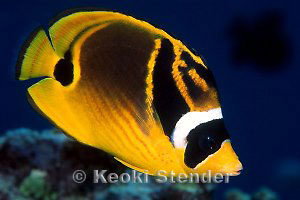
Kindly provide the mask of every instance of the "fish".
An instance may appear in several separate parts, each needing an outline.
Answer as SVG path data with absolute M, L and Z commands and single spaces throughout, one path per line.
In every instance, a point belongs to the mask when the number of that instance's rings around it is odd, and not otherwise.
M 35 110 L 45 117 L 65 134 L 84 144 L 103 150 L 128 167 L 143 173 L 154 175 L 159 171 L 163 170 L 167 173 L 202 174 L 210 170 L 212 174 L 220 173 L 234 176 L 239 175 L 242 169 L 242 165 L 230 142 L 230 137 L 224 123 L 216 83 L 211 70 L 206 65 L 203 59 L 180 40 L 175 38 L 163 30 L 154 26 L 149 23 L 118 12 L 95 10 L 82 10 L 63 15 L 52 22 L 47 31 L 41 27 L 36 28 L 24 43 L 20 51 L 16 66 L 16 79 L 23 80 L 39 78 L 38 82 L 29 87 L 27 91 L 28 100 Z

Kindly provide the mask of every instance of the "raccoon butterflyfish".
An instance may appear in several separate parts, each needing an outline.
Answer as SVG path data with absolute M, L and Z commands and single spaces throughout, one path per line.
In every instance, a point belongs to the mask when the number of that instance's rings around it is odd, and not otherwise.
M 239 174 L 242 166 L 231 145 L 229 135 L 225 128 L 220 105 L 217 94 L 216 83 L 211 72 L 200 57 L 187 48 L 182 42 L 148 23 L 120 13 L 100 11 L 83 11 L 70 14 L 61 18 L 52 24 L 47 32 L 41 28 L 37 28 L 25 43 L 20 53 L 16 73 L 17 79 L 23 80 L 46 77 L 28 88 L 28 98 L 33 107 L 47 118 L 65 133 L 80 142 L 100 149 L 112 155 L 119 161 L 130 168 L 153 175 L 159 170 L 163 170 L 177 174 L 182 173 L 205 173 L 210 169 L 212 174 L 219 173 L 235 175 Z

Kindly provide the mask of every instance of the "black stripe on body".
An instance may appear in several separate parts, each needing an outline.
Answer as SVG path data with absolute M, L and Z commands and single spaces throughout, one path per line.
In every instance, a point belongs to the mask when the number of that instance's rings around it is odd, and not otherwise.
M 178 66 L 178 70 L 182 73 L 182 79 L 186 86 L 187 87 L 188 93 L 195 103 L 196 102 L 200 102 L 204 103 L 204 101 L 206 101 L 208 93 L 203 91 L 203 88 L 195 84 L 195 83 L 192 79 L 189 74 L 188 75 L 189 70 L 194 69 L 199 76 L 205 81 L 208 86 L 208 87 L 217 89 L 215 80 L 211 71 L 195 61 L 188 52 L 184 51 L 183 51 L 181 55 L 181 59 L 188 65 L 186 67 L 180 66 Z
M 179 66 L 178 69 L 182 75 L 182 79 L 186 86 L 189 94 L 192 99 L 198 99 L 204 92 L 201 87 L 196 85 L 193 80 L 189 75 L 188 72 L 190 69 L 191 68 L 183 67 Z
M 207 69 L 202 65 L 194 61 L 194 60 L 188 52 L 184 51 L 183 51 L 181 55 L 181 58 L 187 65 L 186 69 L 188 70 L 191 69 L 195 69 L 198 75 L 205 80 L 208 85 L 208 86 L 212 87 L 216 87 L 216 83 L 212 73 L 209 69 Z
M 175 126 L 177 122 L 183 114 L 185 114 L 189 109 L 186 103 L 177 87 L 172 75 L 172 66 L 175 59 L 173 44 L 167 39 L 163 39 L 161 43 L 161 47 L 158 55 L 156 59 L 156 63 L 154 67 L 153 78 L 153 86 L 154 84 L 153 93 L 153 104 L 160 119 L 163 128 L 166 135 L 170 137 Z

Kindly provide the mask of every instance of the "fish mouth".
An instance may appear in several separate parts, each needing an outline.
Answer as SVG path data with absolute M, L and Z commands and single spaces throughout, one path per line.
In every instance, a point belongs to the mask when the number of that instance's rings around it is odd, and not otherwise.
M 240 163 L 240 165 L 237 170 L 236 170 L 227 174 L 231 175 L 229 176 L 236 176 L 240 175 L 243 169 L 242 165 Z
M 242 170 L 237 170 L 239 171 L 236 171 L 229 173 L 231 176 L 236 176 L 240 175 Z

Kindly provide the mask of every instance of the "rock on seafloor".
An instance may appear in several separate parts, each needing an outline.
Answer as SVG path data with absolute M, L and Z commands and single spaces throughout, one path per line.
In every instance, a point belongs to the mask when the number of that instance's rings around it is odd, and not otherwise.
M 251 195 L 244 192 L 238 189 L 232 189 L 230 190 L 225 194 L 226 200 L 279 200 L 279 198 L 277 194 L 268 188 L 266 187 L 261 187 L 261 188 L 252 194 Z
M 134 183 L 130 182 L 126 184 L 118 183 L 114 184 L 104 183 L 93 183 L 93 170 L 100 170 L 105 169 L 108 173 L 113 172 L 119 174 L 132 171 L 117 161 L 110 155 L 100 150 L 79 143 L 67 137 L 55 129 L 42 131 L 36 131 L 24 128 L 11 130 L 0 136 L 0 200 L 4 199 L 11 200 L 21 200 L 38 199 L 49 200 L 64 199 L 68 200 L 91 199 L 95 200 L 110 199 L 116 200 L 121 199 L 133 199 L 137 200 L 160 199 L 195 199 L 206 200 L 212 198 L 212 192 L 214 188 L 209 185 L 188 184 L 184 185 L 167 183 L 161 184 L 155 183 L 149 175 L 149 183 Z M 75 183 L 73 179 L 73 173 L 77 170 L 83 170 L 86 174 L 86 179 L 84 183 Z
M 56 129 L 41 131 L 36 131 L 23 128 L 8 131 L 0 136 L 0 200 L 56 200 L 60 199 L 67 200 L 83 200 L 87 199 L 96 200 L 171 200 L 211 200 L 215 191 L 216 185 L 208 184 L 174 184 L 170 183 L 158 184 L 150 175 L 148 183 L 133 183 L 135 182 L 110 184 L 108 183 L 93 183 L 93 170 L 99 170 L 106 169 L 108 174 L 111 172 L 119 174 L 126 172 L 131 173 L 132 171 L 117 161 L 110 155 L 100 150 L 79 143 L 67 137 Z M 255 200 L 278 200 L 275 194 L 270 196 L 271 190 L 264 189 L 253 194 L 251 198 L 250 196 L 237 190 L 233 190 L 228 192 L 225 197 L 228 200 L 243 200 L 249 198 Z M 82 183 L 76 183 L 73 179 L 73 173 L 77 170 L 83 170 L 86 174 L 86 180 Z

